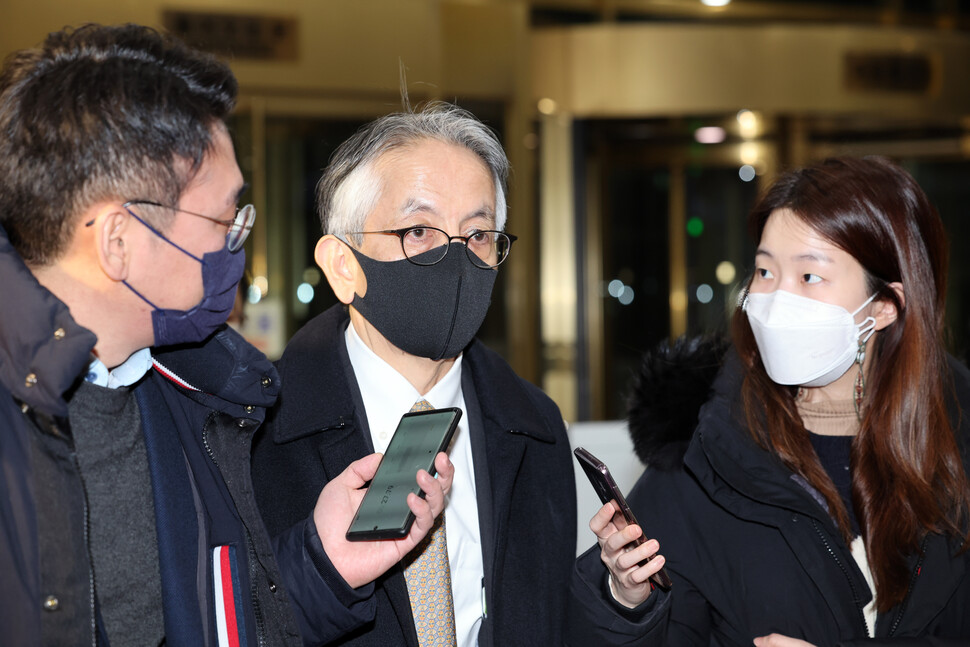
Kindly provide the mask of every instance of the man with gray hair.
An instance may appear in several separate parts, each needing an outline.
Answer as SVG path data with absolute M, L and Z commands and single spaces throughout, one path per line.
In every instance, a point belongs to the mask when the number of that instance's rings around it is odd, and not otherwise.
M 346 645 L 554 645 L 562 642 L 563 609 L 575 546 L 575 490 L 569 446 L 559 409 L 540 390 L 518 377 L 504 361 L 474 338 L 486 313 L 499 266 L 507 259 L 515 236 L 505 233 L 507 158 L 493 133 L 467 111 L 437 102 L 419 110 L 390 114 L 367 125 L 337 149 L 318 186 L 318 206 L 324 234 L 317 244 L 314 257 L 341 303 L 314 319 L 294 336 L 278 365 L 284 385 L 273 425 L 256 441 L 254 471 L 257 499 L 272 535 L 282 533 L 308 515 L 321 486 L 360 456 L 385 450 L 401 416 L 413 409 L 458 407 L 464 412 L 449 454 L 456 470 L 445 511 L 426 541 L 359 594 L 376 598 L 375 621 L 342 639 Z M 334 527 L 331 532 L 342 537 L 347 529 Z

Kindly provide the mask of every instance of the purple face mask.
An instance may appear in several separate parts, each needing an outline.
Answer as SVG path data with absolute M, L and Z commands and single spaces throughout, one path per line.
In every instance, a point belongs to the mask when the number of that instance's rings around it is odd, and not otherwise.
M 201 342 L 223 325 L 231 312 L 235 301 L 237 286 L 245 271 L 245 251 L 230 252 L 227 245 L 218 251 L 204 254 L 201 259 L 170 240 L 149 224 L 129 211 L 136 219 L 147 227 L 155 234 L 190 257 L 202 264 L 202 274 L 204 294 L 202 300 L 194 307 L 186 311 L 159 308 L 131 286 L 127 281 L 123 281 L 124 285 L 153 308 L 152 318 L 155 346 L 163 346 Z

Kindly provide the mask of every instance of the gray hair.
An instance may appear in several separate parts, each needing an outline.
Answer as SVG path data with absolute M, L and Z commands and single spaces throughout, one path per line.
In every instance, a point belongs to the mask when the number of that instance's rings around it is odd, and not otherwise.
M 495 228 L 504 230 L 507 209 L 505 195 L 509 164 L 506 154 L 494 133 L 468 111 L 444 102 L 432 102 L 419 110 L 388 114 L 364 126 L 353 136 L 338 147 L 317 186 L 317 202 L 323 233 L 344 237 L 349 233 L 363 230 L 366 218 L 375 208 L 382 189 L 381 179 L 375 171 L 375 164 L 385 153 L 425 140 L 435 140 L 466 148 L 481 158 L 491 173 L 495 189 Z M 354 236 L 355 242 L 361 244 L 360 236 Z

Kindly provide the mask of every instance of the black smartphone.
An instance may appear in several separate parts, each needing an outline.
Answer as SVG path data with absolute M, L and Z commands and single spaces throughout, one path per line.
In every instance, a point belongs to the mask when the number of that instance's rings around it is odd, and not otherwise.
M 424 498 L 424 493 L 416 483 L 416 474 L 422 468 L 434 476 L 436 472 L 434 464 L 435 456 L 449 446 L 462 413 L 457 407 L 407 413 L 402 417 L 346 534 L 346 538 L 351 541 L 400 538 L 406 536 L 414 520 L 414 516 L 407 504 L 407 496 L 411 491 Z
M 581 447 L 577 447 L 573 452 L 604 505 L 612 500 L 620 510 L 614 514 L 613 523 L 619 531 L 633 524 L 640 525 L 615 482 L 607 466 L 588 451 Z M 661 568 L 657 573 L 650 577 L 650 582 L 666 591 L 670 589 L 673 583 L 665 569 Z M 646 532 L 641 525 L 642 533 L 637 539 L 632 542 L 633 546 L 638 546 L 647 541 Z M 651 558 L 647 558 L 639 564 L 644 565 Z

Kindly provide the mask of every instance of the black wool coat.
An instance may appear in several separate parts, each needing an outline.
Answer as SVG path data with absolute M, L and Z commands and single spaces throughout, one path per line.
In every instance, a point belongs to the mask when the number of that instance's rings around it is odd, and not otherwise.
M 575 555 L 575 491 L 571 452 L 561 416 L 555 404 L 537 388 L 518 377 L 498 355 L 474 339 L 463 353 L 462 386 L 471 433 L 483 549 L 487 613 L 479 634 L 480 646 L 561 645 L 569 578 Z M 283 385 L 279 406 L 272 416 L 270 429 L 257 439 L 254 455 L 254 477 L 257 499 L 271 535 L 277 535 L 309 517 L 322 487 L 355 460 L 372 452 L 366 416 L 343 339 L 349 320 L 346 309 L 338 305 L 313 319 L 293 337 L 278 365 Z M 332 644 L 418 647 L 402 568 L 398 565 L 377 580 L 373 593 L 376 603 L 373 619 Z
M 836 645 L 970 645 L 970 552 L 960 553 L 958 542 L 939 535 L 928 536 L 919 555 L 908 556 L 914 579 L 905 601 L 876 619 L 875 638 L 869 638 L 861 608 L 872 598 L 863 576 L 819 496 L 806 481 L 792 474 L 775 456 L 757 447 L 743 426 L 738 409 L 741 369 L 737 356 L 730 351 L 696 422 L 677 431 L 655 413 L 671 401 L 689 402 L 708 395 L 699 374 L 713 374 L 721 349 L 706 347 L 697 354 L 686 352 L 687 374 L 675 368 L 652 371 L 669 361 L 648 360 L 645 380 L 641 378 L 642 399 L 633 403 L 631 427 L 637 449 L 648 467 L 627 498 L 646 535 L 658 539 L 674 585 L 669 593 L 657 590 L 636 610 L 622 610 L 609 595 L 605 568 L 596 545 L 578 559 L 571 584 L 568 645 L 751 645 L 755 637 L 778 633 L 825 647 Z M 961 409 L 970 407 L 970 371 L 953 360 L 951 368 Z M 956 431 L 965 446 L 970 434 L 970 422 L 963 414 Z M 693 395 L 666 393 L 678 386 L 694 389 Z M 676 416 L 691 416 L 694 409 L 680 407 Z M 682 345 L 667 355 L 686 351 Z

